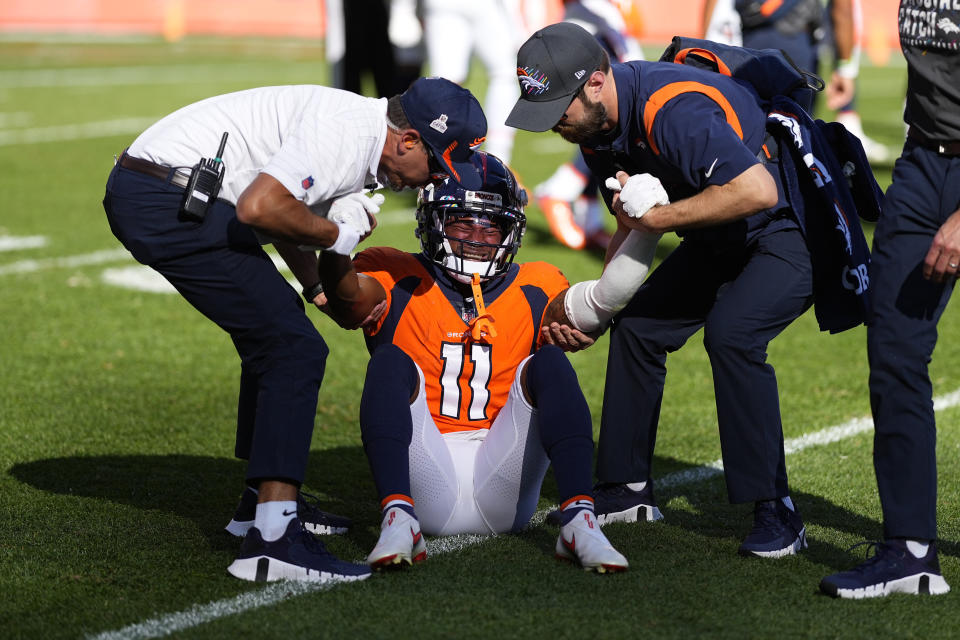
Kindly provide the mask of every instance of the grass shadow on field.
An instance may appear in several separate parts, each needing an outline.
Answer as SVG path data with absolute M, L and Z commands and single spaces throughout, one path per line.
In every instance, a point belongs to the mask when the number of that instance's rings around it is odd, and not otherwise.
M 791 494 L 807 528 L 808 549 L 804 553 L 806 558 L 831 570 L 846 570 L 864 560 L 867 551 L 866 546 L 851 549 L 847 539 L 873 541 L 882 540 L 882 526 L 879 521 L 838 505 L 821 495 L 795 491 Z M 747 535 L 753 523 L 753 504 L 729 504 L 723 477 L 718 476 L 681 486 L 670 487 L 656 492 L 657 502 L 664 514 L 666 523 L 686 529 L 698 536 L 741 539 Z M 960 557 L 960 545 L 956 541 L 939 540 L 938 547 L 941 557 L 945 555 Z M 656 457 L 655 464 L 682 470 L 696 468 L 677 459 Z M 842 542 L 834 538 L 834 530 L 848 535 Z M 811 527 L 818 530 L 811 533 Z
M 246 463 L 240 460 L 196 455 L 107 455 L 103 456 L 52 458 L 17 464 L 9 469 L 9 475 L 43 492 L 91 498 L 130 506 L 147 511 L 162 511 L 193 521 L 214 548 L 235 546 L 222 529 L 232 516 L 242 489 Z M 304 489 L 318 496 L 321 508 L 353 518 L 379 522 L 379 508 L 364 454 L 360 447 L 344 447 L 311 454 L 311 466 L 317 467 L 322 459 L 323 469 L 309 469 Z

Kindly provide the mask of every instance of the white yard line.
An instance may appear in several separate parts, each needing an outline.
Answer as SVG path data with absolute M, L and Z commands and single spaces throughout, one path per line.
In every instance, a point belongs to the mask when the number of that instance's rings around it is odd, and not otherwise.
M 138 134 L 157 121 L 159 117 L 133 117 L 75 124 L 70 124 L 19 129 L 0 130 L 0 146 L 23 145 L 40 143 L 57 142 L 108 137 L 129 134 Z
M 48 241 L 46 236 L 12 236 L 0 235 L 0 251 L 9 251 L 41 247 L 46 246 Z
M 67 268 L 79 266 L 93 265 L 119 261 L 126 259 L 131 259 L 129 252 L 122 248 L 117 248 L 98 251 L 86 254 L 82 254 L 73 256 L 22 260 L 0 266 L 0 276 L 5 275 L 36 272 L 54 268 Z
M 266 64 L 253 64 L 244 62 L 231 64 L 204 64 L 158 65 L 76 68 L 7 70 L 0 72 L 0 89 L 39 88 L 94 87 L 196 83 L 215 79 L 219 81 L 248 80 L 252 70 L 264 71 Z
M 235 597 L 194 606 L 185 611 L 161 616 L 114 631 L 105 632 L 88 638 L 94 640 L 145 639 L 161 637 L 227 616 L 274 604 L 287 599 L 307 593 L 329 589 L 341 583 L 324 584 L 298 583 L 272 583 L 259 590 L 247 592 Z M 798 453 L 810 447 L 825 445 L 856 436 L 873 429 L 872 418 L 861 417 L 805 435 L 784 441 L 787 455 Z M 682 486 L 722 474 L 722 462 L 718 460 L 700 467 L 670 474 L 656 481 L 658 488 Z M 427 541 L 428 553 L 432 555 L 454 552 L 483 543 L 491 536 L 461 535 L 435 538 Z M 934 399 L 934 410 L 939 411 L 960 405 L 960 389 Z M 531 522 L 540 525 L 549 509 L 536 512 Z

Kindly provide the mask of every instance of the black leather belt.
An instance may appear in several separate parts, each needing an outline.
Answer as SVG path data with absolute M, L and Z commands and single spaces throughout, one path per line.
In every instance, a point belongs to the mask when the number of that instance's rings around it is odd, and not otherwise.
M 169 179 L 170 184 L 174 185 L 181 188 L 187 188 L 189 177 L 177 172 L 174 168 L 131 156 L 124 152 L 121 156 L 118 163 L 123 167 L 131 170 L 166 181 Z
M 960 156 L 960 141 L 939 141 L 930 139 L 914 127 L 909 127 L 907 137 L 921 146 L 925 147 L 945 156 Z

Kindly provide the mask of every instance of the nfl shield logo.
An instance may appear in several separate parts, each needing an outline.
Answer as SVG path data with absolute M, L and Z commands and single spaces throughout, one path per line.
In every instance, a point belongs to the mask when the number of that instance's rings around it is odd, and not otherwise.
M 308 176 L 308 177 L 302 180 L 301 185 L 305 190 L 308 189 L 313 186 L 315 180 L 311 177 L 313 176 Z

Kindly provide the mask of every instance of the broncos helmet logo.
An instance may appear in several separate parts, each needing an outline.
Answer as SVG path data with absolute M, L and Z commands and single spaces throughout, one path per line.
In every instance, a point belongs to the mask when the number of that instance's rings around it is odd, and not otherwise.
M 544 73 L 530 69 L 518 67 L 517 71 L 518 79 L 522 87 L 527 94 L 538 95 L 549 89 L 549 81 Z M 530 74 L 536 74 L 536 77 Z

